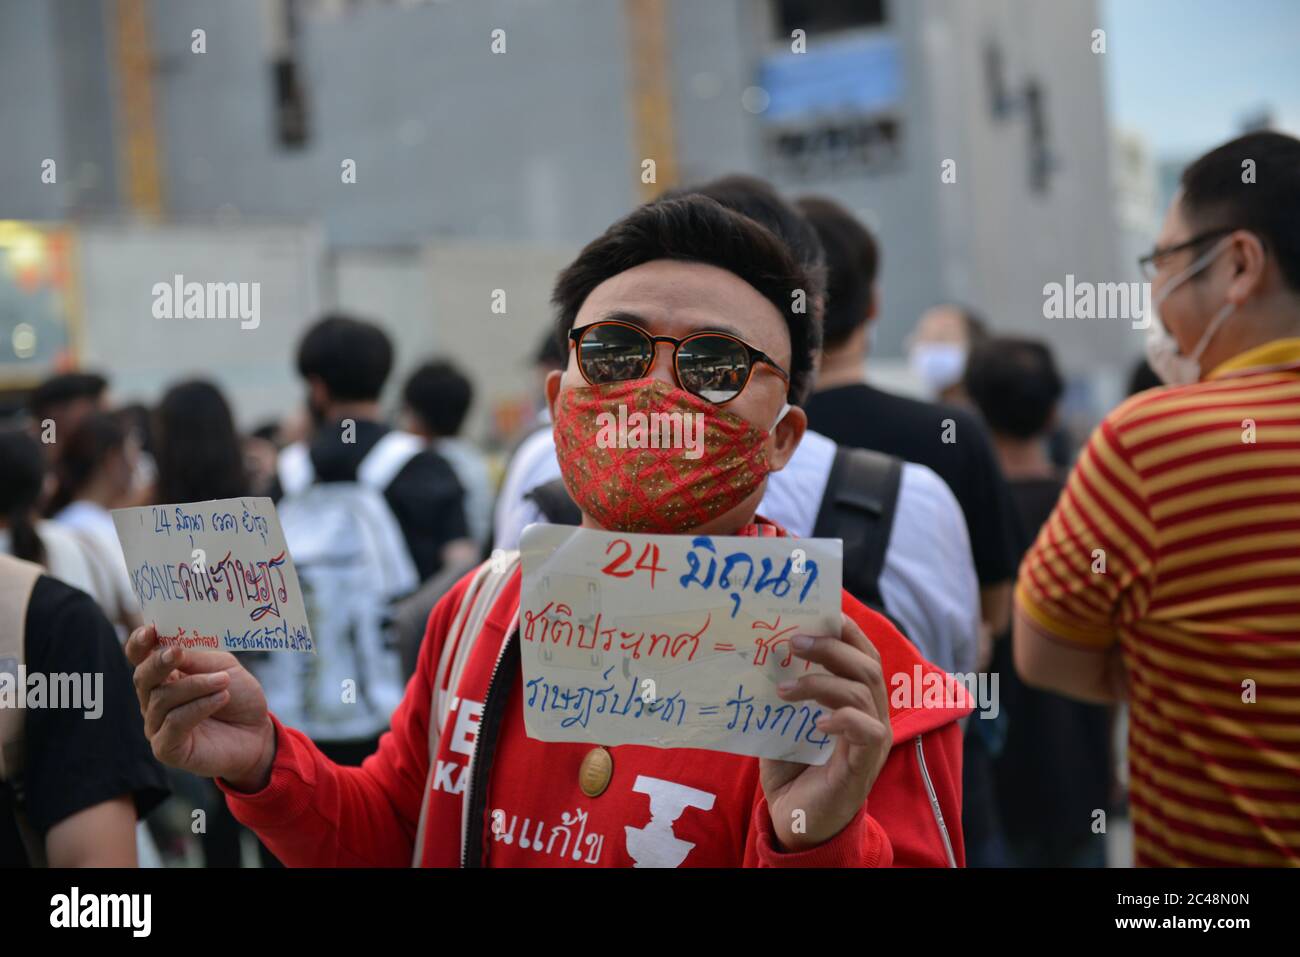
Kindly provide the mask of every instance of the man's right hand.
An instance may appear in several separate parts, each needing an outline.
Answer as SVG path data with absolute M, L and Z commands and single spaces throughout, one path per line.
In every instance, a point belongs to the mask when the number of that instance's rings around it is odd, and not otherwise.
M 236 790 L 251 792 L 262 790 L 269 781 L 276 745 L 274 726 L 269 717 L 265 696 L 257 680 L 230 653 L 159 647 L 155 628 L 147 626 L 134 630 L 126 645 L 126 655 L 135 667 L 134 682 L 145 724 L 145 731 L 156 757 L 165 764 L 205 777 L 219 777 Z

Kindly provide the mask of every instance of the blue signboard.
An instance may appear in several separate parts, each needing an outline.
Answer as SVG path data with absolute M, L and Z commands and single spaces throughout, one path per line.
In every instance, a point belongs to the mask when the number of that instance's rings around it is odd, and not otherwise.
M 871 115 L 894 110 L 900 105 L 902 94 L 902 60 L 898 41 L 888 34 L 864 37 L 853 37 L 820 43 L 802 53 L 788 52 L 767 56 L 761 64 L 759 84 L 769 95 L 770 101 L 763 115 L 768 122 L 784 123 L 824 116 Z

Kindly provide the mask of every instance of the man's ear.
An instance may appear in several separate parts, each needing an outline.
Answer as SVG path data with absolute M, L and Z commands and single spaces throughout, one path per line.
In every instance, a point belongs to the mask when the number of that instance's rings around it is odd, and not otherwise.
M 551 370 L 547 374 L 544 385 L 545 396 L 549 412 L 553 422 L 555 417 L 555 405 L 560 389 L 563 372 L 558 370 Z
M 1260 289 L 1267 266 L 1267 254 L 1261 242 L 1253 233 L 1242 231 L 1234 239 L 1229 258 L 1232 264 L 1233 274 L 1229 284 L 1226 299 L 1238 305 L 1242 304 Z
M 792 405 L 772 432 L 773 445 L 769 463 L 771 471 L 778 471 L 786 465 L 792 457 L 807 429 L 807 416 L 802 408 Z

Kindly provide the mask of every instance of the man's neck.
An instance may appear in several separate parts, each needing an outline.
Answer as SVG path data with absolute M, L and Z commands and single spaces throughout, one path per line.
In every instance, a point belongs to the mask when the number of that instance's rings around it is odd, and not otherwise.
M 814 385 L 814 392 L 843 386 L 865 384 L 865 355 L 856 351 L 845 350 L 843 351 L 823 353 L 821 364 Z
M 1056 473 L 1056 468 L 1048 456 L 1044 441 L 1037 439 L 1025 440 L 994 434 L 993 439 L 998 459 L 1005 477 L 1011 480 L 1053 477 Z
M 1300 308 L 1288 297 L 1284 302 L 1276 302 L 1275 306 L 1263 306 L 1228 319 L 1223 332 L 1230 332 L 1219 351 L 1213 347 L 1217 344 L 1212 341 L 1201 361 L 1202 374 L 1206 375 L 1223 364 L 1241 355 L 1280 340 L 1300 338 Z
M 109 483 L 105 481 L 91 480 L 76 497 L 76 501 L 86 501 L 100 506 L 106 509 L 111 509 L 117 506 L 121 497 L 116 489 Z
M 347 402 L 331 402 L 325 414 L 324 422 L 332 425 L 344 419 L 352 419 L 356 421 L 379 421 L 382 417 L 378 401 L 374 400 Z

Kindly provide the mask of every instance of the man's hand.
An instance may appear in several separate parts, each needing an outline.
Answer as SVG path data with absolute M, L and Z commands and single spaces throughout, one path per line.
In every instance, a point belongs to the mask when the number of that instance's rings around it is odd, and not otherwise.
M 777 839 L 787 852 L 807 850 L 836 836 L 860 810 L 892 747 L 892 730 L 889 719 L 888 698 L 879 653 L 854 621 L 843 614 L 841 637 L 796 636 L 792 641 L 795 656 L 822 665 L 829 674 L 808 674 L 777 689 L 786 701 L 812 700 L 827 710 L 815 726 L 836 740 L 830 760 L 820 766 L 767 759 L 760 760 L 760 775 Z M 802 833 L 795 833 L 795 820 L 803 821 Z
M 146 626 L 133 631 L 126 645 L 126 655 L 135 667 L 134 682 L 145 723 L 145 731 L 156 757 L 163 763 L 201 776 L 222 778 L 235 789 L 248 792 L 260 791 L 268 783 L 276 746 L 274 727 L 269 717 L 265 696 L 256 679 L 229 653 L 158 647 L 155 628 Z

